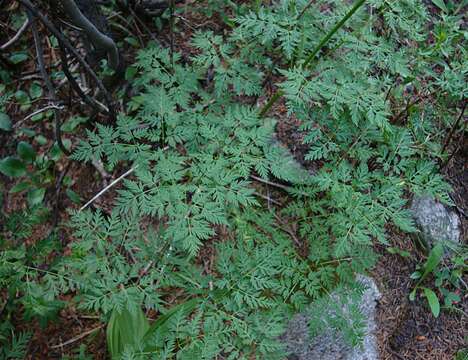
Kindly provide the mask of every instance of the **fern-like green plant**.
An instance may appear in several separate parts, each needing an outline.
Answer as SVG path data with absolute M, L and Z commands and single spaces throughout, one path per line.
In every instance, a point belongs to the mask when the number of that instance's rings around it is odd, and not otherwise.
M 406 204 L 411 194 L 429 194 L 449 204 L 449 187 L 438 171 L 438 162 L 446 156 L 440 144 L 442 127 L 447 125 L 448 108 L 465 96 L 466 51 L 461 44 L 464 35 L 458 14 L 445 14 L 435 21 L 435 47 L 428 36 L 428 15 L 421 0 L 388 1 L 360 0 L 350 7 L 339 0 L 317 2 L 281 0 L 264 7 L 259 1 L 251 6 L 230 4 L 235 19 L 225 19 L 232 32 L 195 31 L 190 42 L 192 53 L 186 57 L 153 44 L 140 51 L 127 73 L 136 94 L 127 103 L 127 112 L 119 114 L 115 125 L 97 124 L 81 141 L 71 158 L 83 162 L 102 161 L 108 170 L 123 171 L 108 212 L 90 208 L 70 212 L 70 223 L 75 239 L 69 244 L 69 255 L 42 271 L 34 261 L 24 261 L 28 249 L 4 247 L 0 259 L 1 280 L 23 294 L 22 305 L 49 319 L 62 304 L 53 301 L 60 293 L 74 293 L 73 303 L 82 311 L 99 313 L 107 320 L 108 347 L 112 358 L 139 359 L 251 359 L 282 359 L 288 354 L 279 339 L 293 313 L 309 311 L 313 335 L 331 327 L 342 332 L 350 344 L 357 345 L 362 337 L 363 322 L 356 304 L 363 289 L 354 281 L 355 274 L 367 272 L 375 263 L 374 243 L 388 244 L 388 231 L 414 232 L 415 228 Z M 275 138 L 275 125 L 286 116 L 294 117 L 305 148 L 305 165 L 314 164 L 314 172 L 307 171 Z M 266 95 L 265 81 L 274 78 L 277 90 L 262 109 L 256 103 Z M 283 98 L 286 111 L 276 118 L 264 117 Z M 281 190 L 263 194 L 264 189 L 254 178 Z M 151 325 L 145 316 L 146 309 L 157 317 Z M 327 303 L 331 293 L 338 302 L 333 306 Z M 350 311 L 339 311 L 348 303 Z M 20 283 L 28 278 L 27 289 Z

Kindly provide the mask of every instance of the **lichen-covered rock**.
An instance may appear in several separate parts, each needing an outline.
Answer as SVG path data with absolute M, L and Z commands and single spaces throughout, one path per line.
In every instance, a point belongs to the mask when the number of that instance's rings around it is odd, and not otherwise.
M 455 212 L 449 210 L 442 204 L 429 197 L 415 197 L 412 202 L 411 209 L 415 222 L 420 231 L 419 235 L 425 244 L 430 248 L 441 242 L 449 249 L 459 244 L 461 235 L 460 226 L 460 220 L 458 216 Z
M 313 338 L 309 337 L 309 327 L 308 329 L 309 316 L 305 313 L 297 314 L 289 323 L 286 331 L 281 338 L 287 349 L 290 354 L 288 359 L 295 360 L 375 360 L 379 359 L 375 334 L 376 325 L 375 318 L 375 308 L 377 300 L 381 297 L 380 293 L 372 278 L 359 276 L 357 280 L 363 284 L 366 289 L 362 295 L 359 304 L 359 309 L 363 316 L 365 324 L 365 336 L 362 346 L 354 348 L 347 344 L 341 335 L 332 330 L 328 330 Z M 332 293 L 331 298 L 335 297 Z

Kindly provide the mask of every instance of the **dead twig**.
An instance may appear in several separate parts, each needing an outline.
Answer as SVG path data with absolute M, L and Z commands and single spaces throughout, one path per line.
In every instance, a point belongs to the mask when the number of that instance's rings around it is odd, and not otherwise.
M 106 186 L 84 205 L 79 209 L 80 212 L 85 209 L 97 199 L 115 185 L 133 172 L 138 166 L 137 164 L 136 166 L 135 166 L 131 168 L 123 174 Z
M 171 60 L 172 70 L 174 70 L 174 14 L 175 0 L 170 0 L 170 52 Z
M 41 75 L 48 90 L 49 96 L 55 104 L 53 104 L 54 111 L 55 133 L 55 139 L 60 149 L 65 155 L 69 156 L 71 153 L 64 145 L 61 138 L 61 125 L 59 108 L 59 100 L 55 91 L 55 89 L 49 76 L 46 70 L 44 60 L 42 43 L 35 23 L 35 19 L 33 13 L 28 9 L 27 13 L 29 21 L 31 22 L 31 27 L 33 35 L 36 51 L 38 67 L 39 67 Z
M 154 34 L 153 33 L 148 27 L 139 17 L 131 7 L 129 7 L 129 9 L 132 15 L 135 22 L 136 23 L 137 21 L 148 34 L 151 38 L 151 39 L 157 43 L 158 41 Z
M 254 192 L 254 195 L 258 196 L 266 200 L 270 203 L 270 202 L 276 204 L 274 205 L 282 206 L 282 204 L 276 200 L 270 197 L 257 192 Z
M 83 338 L 99 330 L 104 327 L 104 324 L 102 324 L 94 328 L 84 332 L 81 334 L 69 340 L 64 342 L 50 347 L 52 349 L 57 349 L 71 344 L 82 339 Z
M 104 166 L 101 160 L 92 159 L 92 164 L 99 173 L 103 179 L 103 183 L 105 187 L 106 186 L 108 185 L 108 181 L 107 181 L 111 176 L 104 168 Z
M 42 13 L 38 11 L 32 3 L 28 0 L 18 0 L 18 2 L 31 12 L 34 16 L 40 20 L 44 25 L 57 39 L 65 48 L 69 50 L 78 61 L 89 74 L 95 82 L 100 91 L 102 92 L 107 105 L 109 109 L 109 117 L 114 121 L 116 116 L 111 96 L 99 78 L 94 71 L 78 52 L 71 44 L 65 36 L 56 28 L 54 24 L 49 21 Z
M 40 109 L 39 109 L 28 115 L 20 122 L 15 125 L 15 127 L 18 127 L 20 123 L 21 123 L 43 112 L 51 109 L 62 110 L 63 110 L 64 107 L 60 105 L 52 104 L 50 104 L 46 106 Z
M 425 95 L 421 94 L 416 97 L 417 98 L 412 101 L 408 101 L 404 109 L 399 112 L 394 118 L 391 123 L 399 124 L 404 116 L 406 115 L 406 117 L 411 107 L 412 107 L 420 102 L 433 96 L 436 92 L 435 91 L 429 93 Z
M 21 36 L 29 26 L 31 23 L 30 19 L 28 17 L 23 24 L 14 36 L 4 44 L 0 46 L 0 50 L 4 51 L 5 50 L 16 42 Z
M 253 175 L 250 176 L 250 177 L 255 180 L 259 182 L 279 188 L 286 191 L 289 191 L 290 189 L 288 186 L 277 183 L 267 180 L 261 178 Z
M 391 349 L 387 349 L 391 354 L 395 356 L 399 359 L 401 360 L 405 360 L 405 358 L 396 352 Z
M 283 221 L 276 213 L 273 213 L 274 216 L 279 224 L 283 226 L 278 226 L 279 228 L 291 236 L 294 242 L 297 246 L 301 246 L 301 243 L 297 237 L 294 231 L 286 224 Z
M 463 117 L 467 104 L 467 102 L 464 98 L 462 109 L 458 117 L 453 125 L 450 130 L 445 139 L 443 147 L 441 151 L 443 153 L 447 147 L 451 140 L 455 131 L 455 130 Z
M 91 107 L 97 112 L 103 111 L 107 116 L 109 112 L 107 108 L 103 110 L 99 103 L 86 94 L 81 88 L 73 76 L 70 70 L 68 65 L 68 61 L 66 51 L 62 43 L 59 43 L 60 56 L 61 60 L 62 69 L 65 75 L 69 82 L 71 87 L 74 91 L 85 103 Z
M 460 149 L 460 145 L 458 145 L 452 152 L 451 154 L 442 166 L 442 169 L 445 169 L 450 162 L 459 150 Z M 464 140 L 465 132 L 466 127 L 467 129 L 468 122 L 465 122 L 465 126 L 463 127 L 462 136 L 460 140 L 461 145 L 462 144 Z

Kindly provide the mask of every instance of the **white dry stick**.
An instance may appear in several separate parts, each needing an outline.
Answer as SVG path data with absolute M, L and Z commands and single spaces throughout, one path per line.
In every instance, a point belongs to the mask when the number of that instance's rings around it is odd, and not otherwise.
M 61 348 L 65 346 L 73 343 L 83 338 L 100 329 L 104 327 L 104 325 L 100 325 L 83 333 L 63 343 L 49 347 L 52 349 L 56 349 Z
M 0 50 L 5 50 L 16 42 L 18 39 L 29 26 L 30 24 L 29 18 L 25 20 L 25 21 L 23 24 L 14 36 L 8 41 L 4 44 L 0 46 Z
M 60 110 L 64 109 L 64 106 L 57 105 L 53 104 L 51 104 L 37 110 L 30 114 L 25 117 L 22 121 L 23 122 L 33 117 L 38 114 L 51 109 L 55 109 Z
M 286 191 L 290 189 L 290 187 L 267 180 L 253 175 L 250 176 L 250 177 L 255 180 L 262 183 L 286 190 Z
M 135 166 L 131 168 L 119 177 L 110 183 L 110 184 L 105 187 L 90 200 L 78 210 L 80 212 L 86 208 L 91 204 L 103 194 L 127 176 L 131 174 L 138 166 L 137 164 L 136 166 Z

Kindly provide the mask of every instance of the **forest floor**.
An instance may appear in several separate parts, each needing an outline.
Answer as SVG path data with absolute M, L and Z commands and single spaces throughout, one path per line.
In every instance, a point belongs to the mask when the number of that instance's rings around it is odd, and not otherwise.
M 409 301 L 409 295 L 415 282 L 409 277 L 423 258 L 423 254 L 409 235 L 401 233 L 394 227 L 389 227 L 388 232 L 391 246 L 407 251 L 412 255 L 406 257 L 388 253 L 385 246 L 375 244 L 375 251 L 379 256 L 379 260 L 371 275 L 375 280 L 382 295 L 377 307 L 377 335 L 381 360 L 400 359 L 449 360 L 454 359 L 458 350 L 466 346 L 468 322 L 468 294 L 464 294 L 462 298 L 464 314 L 444 312 L 436 319 L 428 311 L 427 305 L 423 298 Z M 454 191 L 451 195 L 462 224 L 462 242 L 466 243 L 468 239 L 468 152 L 459 152 L 446 166 L 443 173 L 445 178 L 452 186 Z M 277 127 L 278 137 L 283 144 L 287 146 L 298 162 L 312 172 L 318 167 L 316 163 L 303 161 L 307 148 L 302 142 L 301 134 L 296 130 L 300 124 L 297 120 L 288 118 L 283 108 L 279 105 L 276 109 L 276 117 L 279 121 Z M 466 147 L 468 139 L 462 139 Z
M 372 274 L 382 294 L 378 307 L 378 325 L 377 334 L 381 360 L 400 359 L 448 360 L 454 358 L 455 353 L 466 345 L 468 302 L 468 293 L 462 297 L 464 314 L 444 312 L 437 318 L 432 317 L 426 305 L 421 299 L 410 303 L 408 296 L 414 284 L 409 276 L 423 257 L 410 238 L 393 228 L 388 228 L 391 244 L 409 252 L 411 256 L 405 258 L 395 254 L 389 254 L 383 246 L 375 244 L 375 250 L 381 256 Z M 105 329 L 98 318 L 83 316 L 74 307 L 66 307 L 56 321 L 52 322 L 44 329 L 36 322 L 18 324 L 19 329 L 33 329 L 34 333 L 28 359 L 60 359 L 65 355 L 72 356 L 71 349 L 76 349 L 81 343 L 86 344 L 88 354 L 92 353 L 94 359 L 106 359 Z M 468 241 L 468 139 L 462 139 L 461 149 L 444 169 L 443 174 L 454 189 L 452 197 L 462 222 L 462 242 Z M 109 181 L 118 177 L 124 171 L 117 167 L 107 180 L 94 167 L 64 159 L 57 166 L 57 175 L 71 163 L 67 173 L 74 181 L 73 190 L 83 199 L 90 199 L 104 187 L 104 180 Z M 279 141 L 287 146 L 298 162 L 313 172 L 316 164 L 304 161 L 304 154 L 307 149 L 302 143 L 301 133 L 297 133 L 298 121 L 286 115 L 285 107 L 280 103 L 274 107 L 271 114 L 278 120 L 276 132 Z M 198 14 L 188 12 L 177 21 L 177 30 L 174 34 L 174 48 L 185 56 L 194 52 L 188 41 L 195 30 L 202 27 L 221 34 L 226 30 L 223 22 L 215 18 L 208 21 Z M 25 112 L 21 110 L 19 105 L 12 103 L 7 110 L 14 124 L 22 122 L 27 114 L 43 107 L 47 100 L 43 99 Z M 17 139 L 0 132 L 0 159 L 9 154 L 16 146 Z M 7 213 L 26 207 L 26 199 L 17 197 L 13 200 L 7 194 L 2 210 Z M 146 24 L 164 46 L 171 42 L 167 22 L 160 33 L 149 23 Z M 95 205 L 104 209 L 110 208 L 118 185 L 97 200 Z M 69 200 L 61 196 L 59 222 L 64 223 L 67 219 L 66 208 L 78 207 Z M 50 230 L 51 223 L 47 223 L 37 229 L 27 243 L 32 244 Z M 17 90 L 27 88 L 32 80 L 40 77 L 36 72 L 36 76 L 21 76 L 16 84 Z M 34 56 L 30 56 L 31 61 L 21 64 L 20 74 L 29 74 L 35 70 Z M 51 126 L 41 122 L 41 132 L 48 140 L 51 147 L 53 135 Z M 61 239 L 66 253 L 68 244 L 74 239 L 62 226 Z M 53 48 L 45 49 L 45 57 L 50 63 L 58 57 Z M 12 184 L 0 174 L 0 179 L 5 185 L 3 190 L 6 195 Z M 136 53 L 129 46 L 126 56 L 129 63 Z M 46 198 L 53 208 L 55 199 L 52 193 Z M 145 31 L 141 31 L 139 37 L 146 41 L 150 38 Z M 72 107 L 68 116 L 79 114 L 79 110 Z M 265 192 L 276 191 L 266 185 Z M 55 254 L 58 258 L 63 254 Z

